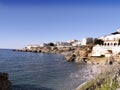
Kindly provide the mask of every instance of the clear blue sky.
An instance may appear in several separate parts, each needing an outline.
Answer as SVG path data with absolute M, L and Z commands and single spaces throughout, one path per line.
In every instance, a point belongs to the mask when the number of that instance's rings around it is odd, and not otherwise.
M 22 48 L 27 45 L 30 44 L 38 44 L 44 42 L 45 42 L 66 41 L 72 39 L 76 39 L 80 40 L 85 37 L 99 37 L 115 31 L 116 31 L 117 28 L 120 28 L 120 0 L 0 0 L 0 48 Z

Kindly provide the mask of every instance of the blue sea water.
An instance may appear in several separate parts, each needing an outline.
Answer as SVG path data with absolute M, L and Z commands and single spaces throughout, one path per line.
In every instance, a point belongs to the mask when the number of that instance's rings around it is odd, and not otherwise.
M 87 71 L 86 71 L 88 67 L 85 65 L 68 62 L 65 59 L 63 55 L 59 54 L 46 54 L 40 53 L 24 52 L 20 52 L 4 49 L 0 49 L 0 72 L 5 72 L 9 73 L 9 78 L 12 82 L 12 90 L 73 90 L 86 80 L 86 78 L 84 78 L 84 75 L 89 72 Z

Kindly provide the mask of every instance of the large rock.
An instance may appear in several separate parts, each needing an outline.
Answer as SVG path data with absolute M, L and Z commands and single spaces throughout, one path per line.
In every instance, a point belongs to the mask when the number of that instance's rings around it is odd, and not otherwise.
M 83 62 L 83 60 L 86 64 L 88 59 L 89 59 L 89 55 L 91 52 L 91 47 L 86 47 L 88 46 L 84 47 L 75 47 L 73 51 L 72 49 L 72 52 L 66 55 L 65 56 L 66 60 L 70 62 L 71 61 L 79 62 Z
M 8 79 L 8 77 L 9 77 L 7 73 L 0 73 L 0 90 L 12 90 L 11 87 L 11 83 Z
M 72 62 L 76 60 L 76 55 L 73 53 L 71 52 L 67 54 L 66 53 L 65 57 L 68 62 Z

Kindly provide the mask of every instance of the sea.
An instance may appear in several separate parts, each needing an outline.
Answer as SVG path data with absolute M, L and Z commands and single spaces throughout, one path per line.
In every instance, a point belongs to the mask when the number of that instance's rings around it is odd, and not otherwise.
M 68 62 L 65 60 L 64 55 L 58 54 L 48 54 L 42 53 L 24 52 L 13 51 L 10 49 L 0 49 L 0 72 L 4 72 L 9 74 L 9 79 L 12 83 L 12 90 L 76 90 L 77 87 L 81 84 L 85 82 L 88 78 L 85 77 L 89 74 L 89 67 L 85 64 L 78 63 Z

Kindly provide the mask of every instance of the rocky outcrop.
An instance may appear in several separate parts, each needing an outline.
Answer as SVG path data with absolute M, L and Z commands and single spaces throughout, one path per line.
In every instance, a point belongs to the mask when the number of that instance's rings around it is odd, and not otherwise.
M 76 60 L 77 56 L 75 54 L 71 53 L 70 53 L 65 56 L 65 57 L 68 62 L 72 62 Z
M 11 83 L 8 79 L 8 77 L 9 77 L 7 73 L 0 73 L 0 90 L 12 90 L 11 87 Z
M 69 61 L 82 62 L 87 63 L 88 59 L 89 61 L 90 56 L 89 56 L 92 51 L 93 44 L 89 44 L 88 46 L 82 46 L 74 48 L 73 52 L 69 53 L 66 55 L 65 56 L 66 60 Z
M 82 61 L 86 63 L 87 61 L 88 59 L 89 61 L 89 54 L 90 54 L 92 50 L 93 44 L 90 44 L 86 46 L 80 46 L 76 47 L 70 46 L 72 47 L 63 47 L 49 46 L 41 47 L 37 48 L 33 48 L 29 50 L 27 49 L 19 50 L 17 51 L 31 52 L 47 53 L 55 53 L 56 55 L 56 53 L 60 54 L 64 54 L 67 61 L 70 62 L 74 62 L 72 61 L 77 62 L 78 62 Z

